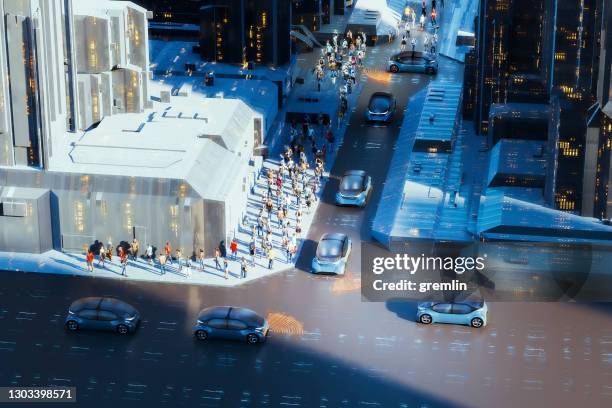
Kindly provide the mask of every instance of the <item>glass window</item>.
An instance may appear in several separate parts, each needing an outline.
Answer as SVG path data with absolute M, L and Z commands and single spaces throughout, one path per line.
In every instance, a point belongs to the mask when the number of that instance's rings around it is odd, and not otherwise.
M 84 318 L 82 319 L 97 320 L 97 311 L 92 309 L 84 309 L 78 313 L 79 317 Z
M 222 329 L 226 329 L 226 320 L 224 319 L 212 319 L 208 321 L 207 325 L 213 328 Z
M 467 314 L 472 312 L 473 310 L 469 305 L 463 304 L 454 304 L 452 307 L 452 313 L 455 314 Z
M 446 303 L 440 303 L 442 304 L 438 304 L 434 305 L 432 309 L 436 312 L 440 313 L 444 313 L 446 314 L 451 313 L 451 305 Z
M 227 321 L 227 328 L 231 330 L 243 330 L 247 328 L 248 327 L 244 322 L 237 320 L 236 320 L 231 319 Z
M 98 313 L 98 320 L 105 321 L 110 321 L 117 320 L 118 318 L 118 316 L 116 314 L 109 311 L 104 310 L 100 310 Z

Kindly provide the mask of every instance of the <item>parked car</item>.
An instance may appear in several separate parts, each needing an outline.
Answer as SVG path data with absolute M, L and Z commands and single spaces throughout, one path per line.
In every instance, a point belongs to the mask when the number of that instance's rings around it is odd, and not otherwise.
M 389 71 L 395 73 L 400 72 L 423 73 L 433 75 L 438 72 L 438 63 L 434 56 L 430 54 L 419 52 L 405 51 L 394 55 L 388 60 L 388 67 Z
M 140 314 L 134 307 L 120 300 L 114 298 L 100 297 L 87 297 L 78 300 L 72 303 L 69 308 L 65 323 L 66 328 L 70 331 L 76 331 L 81 329 L 115 331 L 120 334 L 126 334 L 134 332 L 140 324 Z
M 340 181 L 339 185 L 339 189 L 336 195 L 335 200 L 337 205 L 341 205 L 365 207 L 367 203 L 367 200 L 372 189 L 372 181 L 365 171 L 361 170 L 351 170 L 345 172 Z
M 419 303 L 416 318 L 417 321 L 424 324 L 439 323 L 446 323 L 468 325 L 477 328 L 486 326 L 487 322 L 487 304 L 484 301 L 480 302 L 444 303 L 429 302 Z
M 204 309 L 200 312 L 197 318 L 197 322 L 194 328 L 194 335 L 199 340 L 213 339 L 244 340 L 250 344 L 254 344 L 266 341 L 269 330 L 269 325 L 266 319 L 260 316 L 255 312 L 247 308 L 228 306 L 216 306 Z
M 336 233 L 328 233 L 321 236 L 317 247 L 316 254 L 312 261 L 311 267 L 313 273 L 325 273 L 344 274 L 346 266 L 352 247 L 352 242 L 346 234 Z
M 396 98 L 391 93 L 385 92 L 376 92 L 371 95 L 368 105 L 368 109 L 366 113 L 366 118 L 368 121 L 379 122 L 389 122 L 392 118 L 396 109 Z

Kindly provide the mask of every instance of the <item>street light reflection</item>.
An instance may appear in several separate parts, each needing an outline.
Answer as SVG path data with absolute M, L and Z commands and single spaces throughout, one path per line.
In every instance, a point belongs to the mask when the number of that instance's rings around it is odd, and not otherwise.
M 367 72 L 368 78 L 377 82 L 388 83 L 390 83 L 391 79 L 391 74 L 388 72 L 377 70 L 372 70 L 374 71 L 369 71 Z

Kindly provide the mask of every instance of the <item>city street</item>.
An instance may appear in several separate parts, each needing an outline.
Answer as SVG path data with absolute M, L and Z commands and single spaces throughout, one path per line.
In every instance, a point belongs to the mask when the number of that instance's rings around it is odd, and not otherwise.
M 376 212 L 393 150 L 403 148 L 395 144 L 409 96 L 426 87 L 431 77 L 418 74 L 387 74 L 386 58 L 398 50 L 397 43 L 368 48 L 363 87 L 335 161 L 296 268 L 231 288 L 7 272 L 0 273 L 0 385 L 46 385 L 77 386 L 77 406 L 90 407 L 158 406 L 179 407 L 422 407 L 475 406 L 479 407 L 572 406 L 589 401 L 589 406 L 612 406 L 612 309 L 606 305 L 499 303 L 489 304 L 489 325 L 482 329 L 441 325 L 425 326 L 414 323 L 416 304 L 402 302 L 362 303 L 360 291 L 360 241 L 370 241 L 369 227 Z M 218 341 L 198 342 L 191 332 L 198 310 L 211 305 L 240 305 L 269 316 L 272 332 L 266 344 L 256 345 Z M 68 304 L 83 296 L 113 296 L 127 301 L 139 310 L 144 318 L 138 333 L 124 337 L 109 333 L 82 332 L 70 333 L 63 329 Z M 316 276 L 308 273 L 317 239 L 325 232 L 346 232 L 355 244 L 346 276 Z M 373 191 L 366 209 L 338 207 L 332 203 L 341 175 L 348 169 L 365 169 L 373 179 Z M 397 113 L 389 125 L 371 125 L 363 119 L 370 95 L 376 91 L 391 91 L 397 98 Z M 463 65 L 441 57 L 438 78 L 454 80 L 462 76 Z

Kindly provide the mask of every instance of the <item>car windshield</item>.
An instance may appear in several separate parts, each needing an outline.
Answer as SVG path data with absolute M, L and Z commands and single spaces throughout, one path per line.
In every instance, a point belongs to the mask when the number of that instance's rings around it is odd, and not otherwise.
M 358 193 L 363 191 L 363 178 L 358 175 L 347 175 L 349 176 L 344 176 L 340 184 L 340 191 L 344 193 Z
M 334 260 L 341 257 L 342 251 L 343 242 L 339 239 L 325 239 L 319 242 L 317 249 L 317 258 L 327 260 Z
M 391 104 L 391 101 L 389 97 L 380 95 L 382 96 L 373 96 L 370 102 L 369 108 L 370 112 L 375 113 L 384 113 L 388 112 Z

